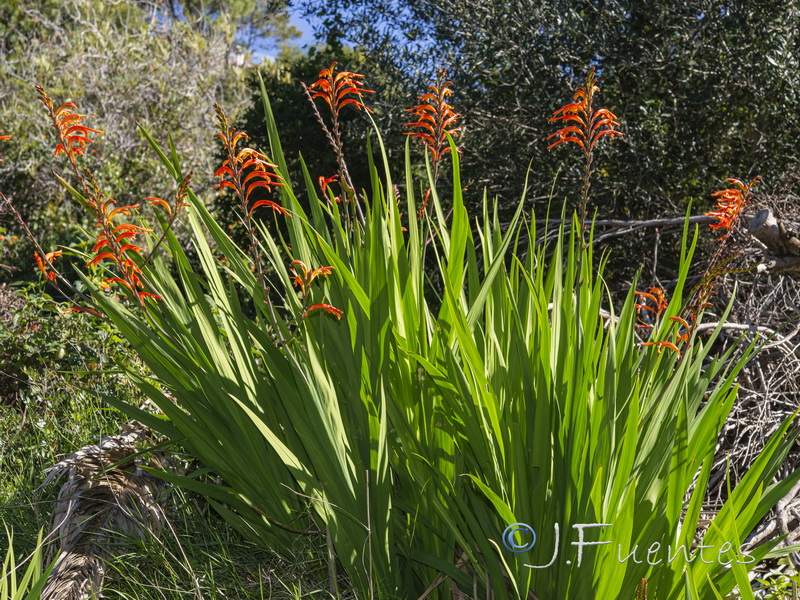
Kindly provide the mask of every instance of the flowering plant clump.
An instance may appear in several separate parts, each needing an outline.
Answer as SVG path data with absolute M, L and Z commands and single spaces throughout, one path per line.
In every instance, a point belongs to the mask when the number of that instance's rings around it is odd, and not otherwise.
M 420 140 L 434 167 L 423 184 L 433 191 L 443 156 L 452 164 L 452 197 L 430 192 L 427 218 L 402 220 L 401 201 L 414 212 L 415 169 L 406 150 L 404 194 L 396 188 L 387 153 L 372 174 L 371 192 L 356 194 L 344 160 L 340 111 L 366 111 L 363 77 L 332 64 L 305 90 L 337 158 L 339 169 L 331 178 L 303 171 L 303 194 L 292 187 L 277 125 L 262 87 L 270 156 L 247 145 L 247 138 L 216 105 L 216 134 L 225 155 L 215 173 L 217 191 L 235 194 L 249 247 L 240 249 L 195 194 L 170 136 L 167 153 L 145 129 L 141 131 L 178 187 L 173 199 L 144 197 L 158 222 L 143 222 L 139 203 L 120 207 L 79 162 L 94 133 L 71 102 L 57 106 L 40 88 L 39 95 L 58 134 L 55 155 L 65 155 L 80 186 L 63 185 L 93 218 L 96 227 L 88 266 L 106 272 L 101 282 L 80 272 L 85 310 L 109 319 L 142 360 L 146 374 L 120 363 L 119 368 L 162 414 L 152 414 L 115 397 L 107 400 L 192 453 L 204 468 L 192 474 L 161 473 L 165 480 L 206 495 L 228 522 L 266 547 L 291 555 L 301 535 L 330 557 L 332 574 L 340 565 L 357 597 L 438 598 L 472 595 L 502 600 L 630 597 L 651 594 L 661 600 L 722 597 L 750 585 L 744 556 L 759 562 L 773 548 L 768 544 L 744 551 L 744 540 L 776 501 L 800 481 L 800 471 L 770 485 L 800 433 L 782 424 L 703 533 L 698 526 L 715 463 L 716 444 L 736 398 L 736 378 L 753 351 L 712 359 L 719 328 L 695 339 L 696 320 L 681 317 L 694 245 L 683 244 L 675 289 L 629 290 L 620 310 L 602 310 L 612 299 L 593 251 L 593 232 L 582 229 L 596 143 L 621 136 L 615 115 L 592 105 L 598 89 L 592 69 L 570 103 L 552 115 L 562 128 L 551 136 L 551 148 L 568 142 L 582 149 L 585 169 L 581 205 L 570 236 L 561 228 L 555 245 L 534 244 L 523 204 L 503 227 L 487 199 L 474 224 L 464 201 L 457 138 L 460 117 L 449 103 L 451 85 L 443 70 L 413 110 L 410 136 Z M 735 185 L 717 196 L 719 228 L 735 226 L 750 190 Z M 37 248 L 36 263 L 48 282 L 68 283 L 56 269 L 70 254 Z M 637 548 L 685 548 L 685 560 L 637 561 Z M 692 546 L 730 549 L 730 562 L 694 561 Z M 188 246 L 171 230 L 179 213 L 187 215 Z M 523 546 L 524 533 L 540 534 L 545 543 Z M 599 543 L 583 541 L 583 527 L 593 527 Z M 121 290 L 130 303 L 105 292 L 103 286 Z M 258 210 L 277 221 L 275 228 L 260 220 Z M 554 553 L 573 553 L 554 566 Z M 223 483 L 195 476 L 209 471 Z

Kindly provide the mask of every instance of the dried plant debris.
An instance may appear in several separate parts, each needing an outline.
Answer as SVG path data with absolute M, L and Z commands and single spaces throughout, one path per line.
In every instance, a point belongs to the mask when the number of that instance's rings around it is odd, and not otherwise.
M 160 502 L 164 492 L 157 480 L 142 470 L 143 465 L 161 464 L 161 457 L 153 453 L 140 454 L 142 443 L 147 441 L 149 430 L 140 423 L 133 421 L 121 426 L 121 435 L 103 437 L 98 445 L 86 446 L 48 469 L 42 486 L 63 475 L 67 476 L 66 482 L 62 485 L 54 511 L 52 536 L 60 540 L 60 555 L 42 594 L 43 600 L 79 600 L 99 597 L 103 584 L 107 560 L 111 558 L 113 545 L 126 537 L 144 538 L 149 535 L 157 535 L 166 520 Z
M 747 365 L 738 378 L 739 390 L 737 401 L 720 437 L 714 474 L 709 484 L 708 508 L 711 515 L 727 496 L 726 463 L 730 463 L 731 487 L 735 486 L 780 425 L 800 407 L 800 287 L 789 271 L 780 272 L 758 268 L 765 263 L 765 249 L 760 240 L 743 232 L 732 239 L 737 257 L 732 267 L 741 272 L 728 274 L 720 279 L 718 288 L 719 306 L 735 295 L 735 302 L 729 321 L 749 325 L 752 331 L 730 331 L 729 344 L 744 333 L 748 339 L 758 331 L 763 339 L 770 338 L 754 360 Z M 747 542 L 755 544 L 786 535 L 778 547 L 800 543 L 800 485 L 793 488 L 762 521 Z M 800 197 L 793 194 L 769 195 L 757 194 L 754 199 L 752 212 L 774 215 L 779 223 L 792 224 L 800 223 Z M 800 466 L 800 447 L 794 447 L 778 474 L 778 478 L 784 478 Z M 798 565 L 798 554 L 792 554 L 792 558 Z

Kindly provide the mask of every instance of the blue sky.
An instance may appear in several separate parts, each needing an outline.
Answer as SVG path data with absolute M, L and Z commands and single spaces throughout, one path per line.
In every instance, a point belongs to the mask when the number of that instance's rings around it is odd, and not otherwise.
M 298 6 L 289 8 L 290 18 L 290 23 L 302 33 L 301 37 L 294 40 L 289 44 L 302 48 L 310 45 L 314 43 L 314 37 L 312 27 L 308 20 L 301 16 Z M 252 59 L 254 63 L 260 63 L 265 57 L 274 58 L 278 52 L 278 48 L 266 49 L 258 48 L 254 48 L 252 52 Z
M 303 36 L 295 42 L 300 47 L 314 42 L 313 30 L 310 23 L 304 18 L 300 14 L 298 7 L 291 7 L 289 11 L 291 16 L 291 24 L 301 31 Z

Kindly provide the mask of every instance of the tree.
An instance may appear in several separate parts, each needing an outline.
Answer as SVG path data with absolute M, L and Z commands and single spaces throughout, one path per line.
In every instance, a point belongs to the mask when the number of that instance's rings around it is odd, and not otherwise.
M 303 6 L 322 21 L 320 35 L 349 41 L 359 46 L 385 73 L 405 72 L 415 87 L 438 66 L 448 66 L 458 94 L 454 100 L 464 113 L 467 133 L 464 137 L 466 173 L 476 178 L 476 196 L 486 187 L 509 207 L 519 197 L 530 160 L 533 167 L 532 196 L 546 203 L 555 173 L 561 170 L 556 199 L 580 188 L 569 152 L 560 148 L 547 152 L 546 138 L 555 129 L 547 120 L 582 78 L 586 68 L 596 66 L 600 78 L 601 100 L 620 117 L 626 143 L 613 145 L 597 169 L 593 198 L 602 216 L 623 216 L 682 211 L 688 199 L 704 198 L 726 176 L 745 178 L 761 173 L 766 191 L 778 187 L 784 174 L 797 169 L 800 159 L 795 133 L 800 126 L 800 74 L 795 67 L 800 56 L 800 17 L 796 3 L 716 0 L 691 0 L 683 3 L 587 0 L 555 3 L 541 0 L 491 0 L 419 2 L 378 0 L 329 2 L 306 0 Z
M 41 84 L 59 102 L 73 101 L 93 117 L 90 125 L 106 132 L 98 136 L 92 148 L 114 147 L 115 153 L 92 165 L 104 189 L 121 203 L 136 203 L 142 195 L 171 196 L 174 186 L 137 129 L 140 124 L 158 137 L 171 131 L 181 155 L 191 156 L 196 170 L 193 184 L 200 190 L 210 190 L 216 159 L 213 148 L 213 102 L 220 102 L 233 117 L 242 113 L 247 101 L 241 57 L 242 32 L 255 27 L 261 37 L 273 32 L 280 39 L 292 33 L 285 28 L 270 29 L 270 19 L 280 25 L 284 2 L 251 2 L 266 11 L 256 20 L 241 3 L 218 2 L 200 11 L 201 2 L 149 2 L 133 0 L 111 3 L 100 0 L 25 0 L 0 4 L 0 135 L 11 135 L 11 140 L 3 143 L 0 184 L 37 234 L 49 244 L 68 244 L 80 219 L 62 201 L 64 189 L 42 174 L 51 170 L 52 136 L 33 85 Z M 22 277 L 33 274 L 32 249 L 22 242 L 11 246 L 0 244 L 0 262 L 23 268 Z M 0 216 L 0 234 L 21 234 L 14 218 L 8 214 Z

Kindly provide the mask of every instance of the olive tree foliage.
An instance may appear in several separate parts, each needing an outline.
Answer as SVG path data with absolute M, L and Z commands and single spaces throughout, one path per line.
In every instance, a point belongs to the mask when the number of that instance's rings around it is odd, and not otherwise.
M 752 0 L 626 1 L 586 0 L 555 2 L 548 0 L 334 0 L 304 0 L 305 9 L 322 23 L 318 35 L 358 45 L 383 73 L 405 73 L 407 106 L 416 90 L 437 66 L 447 66 L 454 83 L 453 103 L 464 115 L 465 174 L 475 178 L 475 195 L 487 188 L 510 206 L 519 195 L 532 160 L 531 195 L 546 202 L 555 173 L 560 172 L 556 199 L 579 189 L 572 148 L 562 145 L 548 152 L 547 136 L 556 129 L 547 119 L 566 101 L 591 65 L 596 67 L 600 82 L 599 103 L 618 115 L 626 138 L 606 146 L 596 166 L 590 209 L 597 208 L 602 216 L 634 216 L 682 212 L 688 199 L 702 199 L 701 208 L 711 205 L 708 196 L 728 175 L 746 179 L 759 172 L 764 178 L 764 189 L 778 189 L 800 162 L 797 133 L 800 129 L 800 5 L 796 2 Z
M 172 196 L 174 184 L 157 160 L 136 126 L 141 125 L 152 132 L 172 132 L 180 155 L 190 157 L 195 170 L 194 185 L 199 190 L 210 190 L 216 160 L 213 141 L 213 102 L 220 102 L 235 119 L 250 101 L 244 79 L 247 57 L 241 36 L 248 26 L 239 14 L 224 9 L 223 3 L 202 14 L 187 4 L 125 0 L 17 0 L 0 4 L 0 134 L 13 136 L 1 148 L 0 189 L 11 199 L 35 232 L 51 244 L 68 243 L 78 216 L 70 214 L 63 191 L 49 174 L 50 170 L 68 171 L 60 161 L 53 161 L 54 137 L 33 85 L 41 84 L 57 103 L 72 101 L 78 105 L 78 112 L 92 116 L 87 125 L 105 131 L 89 145 L 86 158 L 105 191 L 122 205 L 138 202 L 145 196 Z M 15 278 L 30 270 L 30 248 L 18 242 L 19 250 L 5 246 L 0 262 L 23 269 Z M 21 232 L 9 213 L 0 216 L 0 235 Z M 274 33 L 279 36 L 291 35 L 276 16 Z M 264 22 L 260 33 L 270 33 Z

